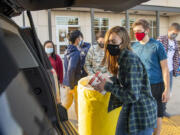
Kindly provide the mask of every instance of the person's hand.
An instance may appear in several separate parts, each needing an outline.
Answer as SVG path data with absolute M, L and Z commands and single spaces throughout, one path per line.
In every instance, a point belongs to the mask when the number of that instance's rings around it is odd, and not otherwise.
M 61 100 L 60 97 L 56 97 L 57 104 L 61 104 Z
M 162 102 L 164 103 L 168 102 L 170 98 L 170 94 L 169 90 L 167 90 L 165 89 L 162 95 Z
M 104 89 L 104 87 L 107 81 L 104 79 L 100 79 L 101 83 L 93 87 L 94 89 L 100 92 L 102 92 Z

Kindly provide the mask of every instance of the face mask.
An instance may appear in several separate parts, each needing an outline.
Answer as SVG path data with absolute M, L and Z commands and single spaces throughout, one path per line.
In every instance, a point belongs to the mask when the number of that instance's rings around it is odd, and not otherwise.
M 174 33 L 170 35 L 170 38 L 174 40 L 177 36 L 177 34 L 174 34 Z
M 83 40 L 82 39 L 79 43 L 79 47 L 80 46 L 83 44 Z
M 52 48 L 45 48 L 45 52 L 48 54 L 54 53 L 53 52 L 54 49 Z
M 111 56 L 115 56 L 120 55 L 120 50 L 119 45 L 108 44 L 107 47 L 108 50 Z
M 104 44 L 102 43 L 98 43 L 98 44 L 100 48 L 104 48 Z
M 139 41 L 143 40 L 145 36 L 145 35 L 144 31 L 143 33 L 135 33 L 136 39 Z

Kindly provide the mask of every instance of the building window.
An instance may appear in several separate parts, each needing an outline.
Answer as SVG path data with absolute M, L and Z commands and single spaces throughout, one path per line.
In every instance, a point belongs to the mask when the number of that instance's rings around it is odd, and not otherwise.
M 95 35 L 99 32 L 107 32 L 107 31 L 109 28 L 109 19 L 107 18 L 95 18 L 94 21 L 94 29 Z
M 56 25 L 79 25 L 79 21 L 78 17 L 63 17 L 59 16 L 57 17 L 56 18 Z
M 77 17 L 67 16 L 63 17 L 65 16 L 57 16 L 56 19 L 56 36 L 57 46 L 58 44 L 57 49 L 57 53 L 62 54 L 64 54 L 64 52 L 66 48 L 66 47 L 69 43 L 68 39 L 68 35 L 71 31 L 78 30 L 80 29 L 79 22 L 79 18 Z
M 148 20 L 150 24 L 150 29 L 149 36 L 156 39 L 157 38 L 156 33 L 156 21 L 154 20 Z M 129 20 L 130 24 L 130 33 L 129 33 L 131 41 L 136 41 L 136 40 L 133 30 L 132 26 L 135 21 L 135 19 L 131 19 Z M 121 26 L 126 27 L 125 20 L 124 18 L 122 21 L 122 22 Z
M 130 33 L 129 33 L 131 41 L 135 41 L 136 40 L 133 30 L 132 26 L 135 21 L 135 19 L 131 19 L 129 20 L 130 24 Z M 121 26 L 126 27 L 126 23 L 124 18 L 121 22 Z
M 156 21 L 154 20 L 149 20 L 150 25 L 150 29 L 149 36 L 152 38 L 156 39 L 157 37 L 156 32 L 157 28 L 156 25 Z

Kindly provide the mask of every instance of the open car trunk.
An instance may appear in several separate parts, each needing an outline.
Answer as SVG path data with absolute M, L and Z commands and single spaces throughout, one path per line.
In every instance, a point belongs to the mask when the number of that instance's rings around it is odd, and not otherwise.
M 52 76 L 50 63 L 38 38 L 35 29 L 31 16 L 29 15 L 31 26 L 31 28 L 24 29 L 19 27 L 15 22 L 11 20 L 11 17 L 21 14 L 25 10 L 31 11 L 55 8 L 74 7 L 80 7 L 95 8 L 113 11 L 122 11 L 149 0 L 109 0 L 111 1 L 103 0 L 0 0 L 0 59 L 1 63 L 0 70 L 0 134 L 5 135 L 13 134 L 14 135 L 19 135 L 23 134 L 28 135 L 54 135 L 56 134 L 61 135 L 66 134 L 71 135 L 75 135 L 78 133 L 70 127 L 68 121 L 64 118 L 66 121 L 65 125 L 62 124 L 62 117 L 65 117 L 59 110 L 58 106 L 62 109 L 62 106 L 57 105 L 55 97 L 55 91 L 54 80 Z M 69 133 L 65 132 L 69 129 Z M 12 125 L 8 127 L 10 123 Z M 16 133 L 14 129 L 16 129 Z M 7 129 L 8 133 L 6 131 Z
M 38 10 L 50 9 L 55 8 L 74 7 L 79 7 L 94 8 L 106 10 L 111 11 L 116 11 L 120 12 L 126 10 L 142 3 L 145 2 L 150 1 L 148 0 L 1 0 L 2 2 L 2 4 L 0 6 L 0 12 L 2 12 L 8 16 L 14 16 L 20 14 L 22 11 L 27 10 L 33 11 Z

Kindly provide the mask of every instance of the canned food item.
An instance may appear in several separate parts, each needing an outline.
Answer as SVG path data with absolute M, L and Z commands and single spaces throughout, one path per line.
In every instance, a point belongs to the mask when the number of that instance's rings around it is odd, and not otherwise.
M 101 79 L 102 80 L 106 79 L 104 78 L 102 73 L 101 72 L 97 72 L 92 78 L 89 82 L 89 86 L 90 85 L 93 87 L 101 83 Z
M 96 75 L 99 79 L 104 80 L 106 78 L 104 78 L 102 73 L 101 72 L 97 72 Z

